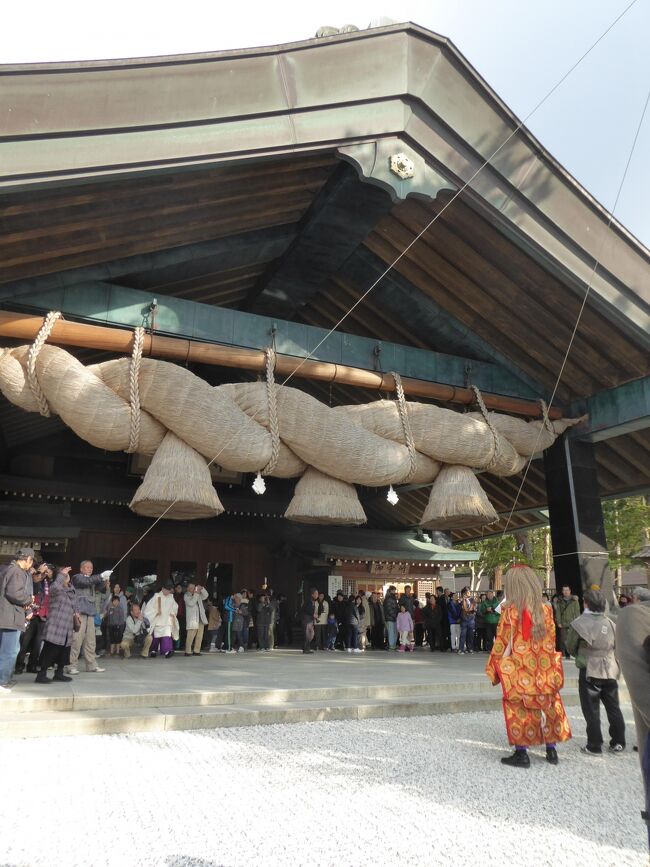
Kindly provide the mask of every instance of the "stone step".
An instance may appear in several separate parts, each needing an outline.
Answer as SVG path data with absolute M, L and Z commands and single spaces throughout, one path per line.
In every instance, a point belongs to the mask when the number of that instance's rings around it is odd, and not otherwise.
M 172 707 L 207 707 L 241 705 L 284 705 L 294 702 L 326 702 L 348 700 L 359 702 L 367 699 L 381 700 L 409 699 L 440 696 L 452 697 L 470 694 L 501 695 L 482 675 L 474 680 L 358 686 L 338 686 L 288 689 L 247 689 L 223 690 L 197 689 L 153 692 L 141 691 L 128 693 L 108 690 L 95 693 L 76 691 L 74 681 L 70 684 L 35 685 L 29 694 L 3 696 L 0 700 L 0 720 L 8 714 L 29 714 L 47 712 L 77 712 L 99 710 L 141 710 L 145 708 Z M 566 678 L 566 687 L 577 687 L 577 678 Z
M 106 707 L 90 710 L 47 710 L 31 713 L 4 711 L 0 716 L 0 737 L 35 737 L 170 731 L 337 720 L 356 720 L 391 717 L 401 717 L 498 710 L 501 706 L 500 692 L 495 689 L 490 693 L 483 690 L 459 690 L 454 694 L 426 694 L 412 697 L 338 698 L 334 700 L 290 700 L 274 704 L 234 702 L 229 704 L 171 705 L 132 707 Z M 567 705 L 579 704 L 577 690 L 569 688 L 563 691 L 563 699 Z

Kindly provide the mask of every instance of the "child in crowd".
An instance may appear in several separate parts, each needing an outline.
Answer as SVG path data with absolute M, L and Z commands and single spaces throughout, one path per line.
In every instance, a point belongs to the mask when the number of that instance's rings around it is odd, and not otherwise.
M 416 647 L 415 630 L 411 632 L 410 631 L 408 636 L 409 640 L 409 644 L 406 648 L 407 651 L 414 652 Z
M 400 612 L 397 616 L 396 622 L 396 626 L 399 638 L 399 652 L 405 652 L 410 645 L 409 634 L 413 632 L 414 628 L 413 620 L 410 613 L 408 612 L 405 604 L 400 604 Z
M 335 647 L 338 630 L 338 624 L 336 614 L 332 608 L 330 608 L 330 612 L 327 619 L 327 651 L 335 651 Z
M 209 652 L 221 652 L 222 648 L 222 620 L 219 608 L 215 601 L 209 603 L 207 631 L 209 644 Z
M 152 640 L 148 634 L 149 622 L 144 616 L 138 603 L 134 602 L 131 607 L 131 611 L 126 620 L 123 636 L 119 648 L 125 659 L 130 658 L 132 649 L 134 646 L 144 653 L 147 640 L 150 645 Z M 145 651 L 148 653 L 148 646 Z
M 232 622 L 233 645 L 237 644 L 237 652 L 241 653 L 245 650 L 243 637 L 244 625 L 244 615 L 241 609 L 241 604 L 242 600 L 240 594 L 235 594 L 233 598 L 235 601 L 236 607 Z
M 113 595 L 110 599 L 109 606 L 107 610 L 107 623 L 111 657 L 118 654 L 125 629 L 126 619 L 120 595 Z

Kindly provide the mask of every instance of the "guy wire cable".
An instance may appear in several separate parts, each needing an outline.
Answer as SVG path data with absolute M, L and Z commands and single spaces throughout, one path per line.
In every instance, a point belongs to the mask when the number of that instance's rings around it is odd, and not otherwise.
M 594 279 L 596 275 L 608 231 L 612 222 L 636 147 L 639 136 L 650 100 L 650 90 L 649 88 L 628 156 L 612 209 L 607 223 L 603 231 L 598 253 L 593 266 L 584 296 L 570 338 L 548 405 L 552 405 L 577 333 L 586 304 L 590 294 Z M 505 526 L 501 534 L 502 539 L 506 534 L 533 460 L 542 431 L 540 426 L 534 447 L 528 461 Z
M 497 148 L 479 167 L 443 207 L 425 226 L 407 246 L 347 311 L 328 331 L 309 353 L 283 381 L 282 386 L 286 385 L 329 337 L 364 300 L 447 209 L 514 136 L 521 130 L 524 125 L 565 81 L 638 1 L 632 0 L 628 4 L 591 45 L 563 75 L 523 119 L 519 121 L 513 130 Z M 113 572 L 148 534 L 158 524 L 179 500 L 173 500 L 162 514 L 157 517 L 150 526 L 115 564 Z M 207 464 L 208 468 L 212 466 L 225 448 L 236 438 L 234 434 Z M 260 411 L 249 418 L 255 420 Z

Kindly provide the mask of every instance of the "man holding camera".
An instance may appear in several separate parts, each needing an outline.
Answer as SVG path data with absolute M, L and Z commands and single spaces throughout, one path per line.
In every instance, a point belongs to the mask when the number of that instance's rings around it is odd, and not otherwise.
M 8 692 L 16 682 L 11 679 L 20 645 L 20 638 L 26 627 L 26 610 L 33 602 L 32 568 L 34 560 L 34 550 L 30 548 L 21 548 L 17 553 L 15 558 L 0 575 L 0 693 Z

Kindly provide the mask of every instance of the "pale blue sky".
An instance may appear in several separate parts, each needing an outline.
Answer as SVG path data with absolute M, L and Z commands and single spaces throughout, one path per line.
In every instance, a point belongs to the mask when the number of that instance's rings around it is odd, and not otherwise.
M 410 0 L 399 3 L 330 0 L 295 3 L 202 0 L 107 0 L 104 4 L 87 0 L 26 0 L 3 10 L 3 26 L 0 35 L 0 63 L 106 58 L 210 51 L 280 43 L 312 37 L 319 26 L 352 23 L 361 28 L 382 15 L 415 22 L 450 38 L 514 112 L 522 118 L 630 2 L 626 0 Z M 528 126 L 557 159 L 607 207 L 611 209 L 650 84 L 650 0 L 637 0 L 636 4 L 543 107 L 528 122 Z M 646 118 L 615 216 L 650 247 L 650 172 L 647 165 L 650 152 L 650 110 Z

